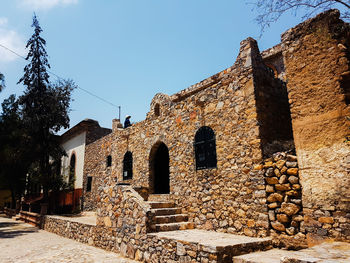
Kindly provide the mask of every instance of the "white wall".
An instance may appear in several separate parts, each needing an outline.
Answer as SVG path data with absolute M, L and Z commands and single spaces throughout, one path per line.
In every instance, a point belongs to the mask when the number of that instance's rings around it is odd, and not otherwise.
M 75 181 L 74 187 L 75 189 L 79 188 L 83 188 L 83 174 L 84 160 L 85 146 L 86 136 L 86 132 L 82 132 L 64 143 L 61 145 L 66 152 L 68 156 L 66 156 L 62 157 L 62 170 L 65 174 L 68 182 L 69 167 L 70 163 L 70 158 L 74 152 L 76 156 Z

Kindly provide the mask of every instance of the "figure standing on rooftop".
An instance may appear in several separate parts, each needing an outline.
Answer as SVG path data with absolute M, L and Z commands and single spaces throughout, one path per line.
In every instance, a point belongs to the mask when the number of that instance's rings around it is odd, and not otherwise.
M 132 125 L 130 121 L 131 116 L 129 115 L 127 115 L 125 120 L 124 123 L 124 128 L 126 128 Z

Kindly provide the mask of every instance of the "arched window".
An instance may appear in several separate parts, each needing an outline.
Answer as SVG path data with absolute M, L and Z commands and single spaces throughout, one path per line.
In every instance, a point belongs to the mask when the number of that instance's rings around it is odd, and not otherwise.
M 160 105 L 157 103 L 154 107 L 154 112 L 155 116 L 158 116 L 156 117 L 160 116 Z
M 214 131 L 209 127 L 207 126 L 203 126 L 196 132 L 194 146 L 196 162 L 196 170 L 215 168 L 217 167 L 216 148 L 215 135 Z
M 75 177 L 75 171 L 76 161 L 76 157 L 75 153 L 73 153 L 70 160 L 69 175 L 69 182 L 72 182 Z
M 112 156 L 110 155 L 108 155 L 106 159 L 106 166 L 109 167 L 112 165 Z
M 278 72 L 275 66 L 271 64 L 267 63 L 264 64 L 267 66 L 267 67 L 273 74 L 277 79 L 278 77 Z
M 123 163 L 123 180 L 133 179 L 132 178 L 133 173 L 132 175 L 133 160 L 132 153 L 129 151 L 127 151 L 124 156 Z

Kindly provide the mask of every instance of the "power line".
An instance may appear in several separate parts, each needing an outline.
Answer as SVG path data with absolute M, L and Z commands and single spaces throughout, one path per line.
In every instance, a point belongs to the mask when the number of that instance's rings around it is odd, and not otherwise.
M 116 105 L 110 102 L 95 94 L 94 94 L 91 92 L 85 89 L 78 86 L 76 87 L 81 90 L 98 99 L 114 107 L 118 108 L 119 106 Z M 64 80 L 65 79 L 61 77 L 53 72 L 49 70 L 47 70 L 49 73 L 55 76 L 60 79 Z
M 120 106 L 118 106 L 112 103 L 97 95 L 85 89 L 78 86 L 77 87 L 77 88 L 94 97 L 110 105 L 111 106 L 118 108 L 120 111 Z M 8 51 L 25 60 L 28 60 L 23 56 L 21 55 L 7 47 L 0 43 L 0 46 Z M 59 79 L 65 80 L 61 77 L 53 72 L 49 70 L 46 71 L 53 75 Z
M 25 57 L 10 49 L 0 43 L 0 46 L 7 50 L 8 51 L 18 56 L 19 57 L 20 57 L 26 60 L 26 58 Z

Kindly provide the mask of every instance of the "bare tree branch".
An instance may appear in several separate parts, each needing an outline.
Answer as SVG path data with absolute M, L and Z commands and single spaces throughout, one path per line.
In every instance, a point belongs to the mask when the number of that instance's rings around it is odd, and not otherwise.
M 253 10 L 256 10 L 259 14 L 255 19 L 261 28 L 261 35 L 265 29 L 271 25 L 271 23 L 277 22 L 283 14 L 287 12 L 291 12 L 295 15 L 299 12 L 303 14 L 302 18 L 305 19 L 309 18 L 316 14 L 316 13 L 325 11 L 334 8 L 338 8 L 342 7 L 342 11 L 341 15 L 342 19 L 346 20 L 350 20 L 350 0 L 257 0 L 247 3 L 254 5 Z

